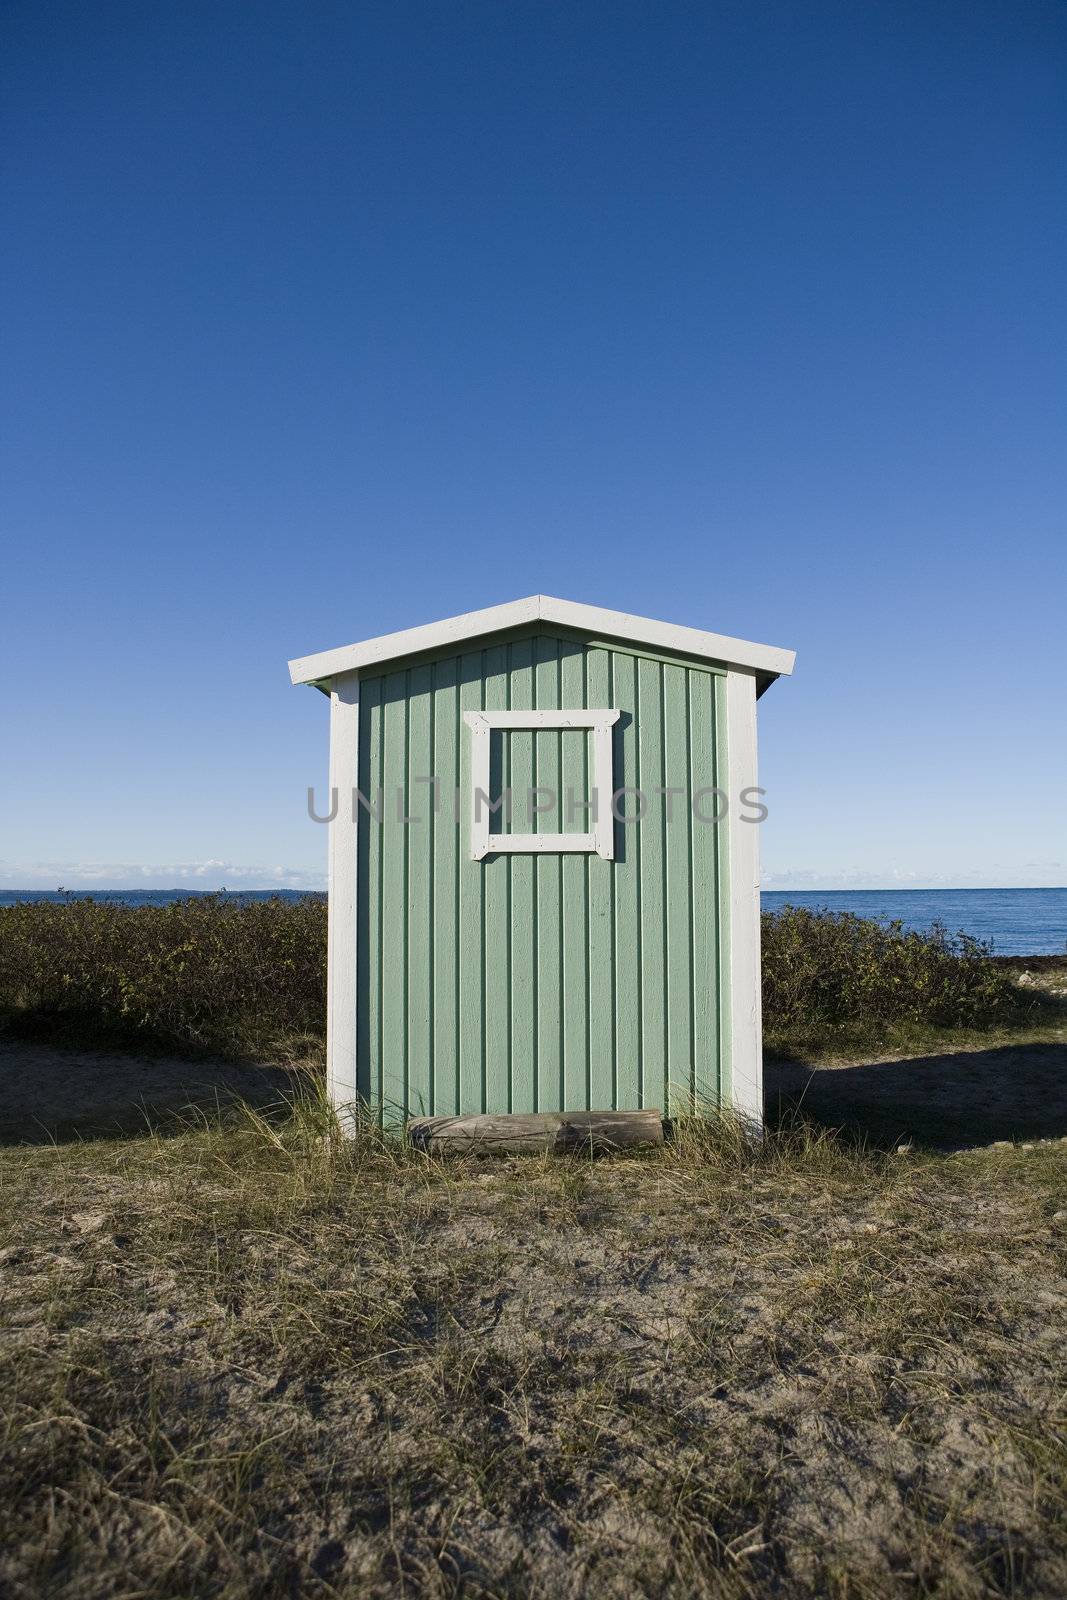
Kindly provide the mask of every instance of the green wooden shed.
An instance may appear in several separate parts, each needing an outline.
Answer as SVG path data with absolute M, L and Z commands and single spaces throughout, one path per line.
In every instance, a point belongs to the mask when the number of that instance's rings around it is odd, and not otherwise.
M 331 700 L 329 818 L 328 1075 L 336 1106 L 370 1108 L 391 1123 L 415 1115 L 730 1107 L 746 1118 L 762 1117 L 756 700 L 776 677 L 792 672 L 793 652 L 539 594 L 290 662 L 291 680 L 320 687 Z

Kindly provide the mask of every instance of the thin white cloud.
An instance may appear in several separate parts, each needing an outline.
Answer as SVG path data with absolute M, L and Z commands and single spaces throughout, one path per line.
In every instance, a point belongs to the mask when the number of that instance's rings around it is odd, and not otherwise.
M 327 886 L 323 871 L 277 866 L 239 864 L 215 859 L 190 863 L 138 864 L 106 862 L 42 862 L 22 863 L 0 862 L 0 886 L 13 889 L 114 888 L 166 889 L 185 886 L 207 889 L 233 888 L 258 889 L 275 888 L 321 890 Z

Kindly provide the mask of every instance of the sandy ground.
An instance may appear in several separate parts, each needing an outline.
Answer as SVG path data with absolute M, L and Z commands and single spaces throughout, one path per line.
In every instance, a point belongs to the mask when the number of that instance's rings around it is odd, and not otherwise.
M 1062 1465 L 1067 1218 L 1062 1145 L 878 1161 L 831 1141 L 750 1160 L 507 1161 L 426 1164 L 345 1148 L 206 1133 L 202 1140 L 128 1141 L 118 1162 L 90 1143 L 7 1152 L 0 1202 L 0 1593 L 16 1600 L 238 1600 L 454 1600 L 509 1596 L 537 1600 L 992 1600 L 1063 1600 L 1067 1587 Z M 820 1075 L 819 1093 L 852 1080 L 848 1069 Z
M 949 1147 L 968 1147 L 1004 1141 L 1067 1137 L 1067 1042 L 1028 1044 L 818 1067 L 768 1060 L 765 1073 L 768 1115 L 789 1117 L 797 1109 L 821 1123 L 851 1128 L 878 1143 L 907 1141 Z M 261 1106 L 277 1103 L 293 1086 L 293 1074 L 279 1067 L 64 1049 L 38 1044 L 0 1041 L 0 1143 L 31 1143 L 96 1134 L 131 1132 L 161 1122 L 192 1105 L 209 1107 L 235 1096 Z

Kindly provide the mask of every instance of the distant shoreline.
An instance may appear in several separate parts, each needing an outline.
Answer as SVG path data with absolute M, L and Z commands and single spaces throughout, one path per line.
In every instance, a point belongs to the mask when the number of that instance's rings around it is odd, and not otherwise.
M 253 894 L 259 899 L 269 899 L 272 894 L 281 894 L 287 899 L 304 894 L 323 896 L 326 892 L 325 884 L 320 890 L 282 885 L 272 888 L 244 888 L 236 883 L 224 883 L 208 890 L 181 883 L 148 886 L 137 883 L 89 885 L 83 883 L 75 888 L 0 888 L 0 904 L 58 898 L 87 899 L 102 893 L 108 896 L 155 894 L 167 899 L 187 899 L 192 894 Z M 813 894 L 1067 894 L 1067 883 L 979 885 L 970 882 L 955 889 L 938 882 L 932 889 L 915 882 L 905 888 L 863 888 L 857 885 L 847 890 L 823 890 L 816 888 L 763 888 L 762 894 L 802 894 L 807 897 Z
M 99 896 L 158 896 L 170 899 L 219 894 L 264 897 L 324 896 L 327 888 L 296 888 L 291 886 L 257 887 L 225 885 L 209 888 L 181 885 L 159 886 L 82 886 L 74 887 L 8 887 L 0 889 L 0 904 L 62 896 L 80 898 Z M 932 886 L 910 885 L 906 887 L 871 887 L 855 886 L 843 888 L 798 887 L 794 888 L 764 887 L 760 892 L 777 896 L 794 895 L 907 895 L 912 894 L 935 895 L 1046 894 L 1067 893 L 1067 885 L 1031 886 Z

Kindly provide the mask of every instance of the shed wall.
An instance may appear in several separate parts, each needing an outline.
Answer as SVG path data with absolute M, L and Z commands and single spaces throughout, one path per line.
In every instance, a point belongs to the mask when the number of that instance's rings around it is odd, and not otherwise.
M 410 664 L 360 681 L 359 788 L 374 803 L 383 790 L 380 821 L 361 811 L 358 834 L 357 983 L 357 1079 L 360 1095 L 387 1116 L 654 1106 L 679 1111 L 694 1099 L 716 1101 L 727 1094 L 725 993 L 726 829 L 695 820 L 689 799 L 699 788 L 724 787 L 725 679 L 712 669 L 540 632 L 477 650 Z M 614 748 L 614 785 L 643 789 L 649 800 L 644 821 L 615 825 L 615 861 L 584 854 L 500 855 L 470 860 L 470 740 L 464 710 L 620 708 Z M 587 746 L 572 735 L 511 735 L 503 745 L 501 779 L 521 794 L 536 783 L 588 792 Z M 544 815 L 540 828 L 584 831 L 584 821 Z M 666 785 L 684 790 L 668 805 L 651 791 Z M 433 773 L 439 782 L 439 808 L 426 781 Z

